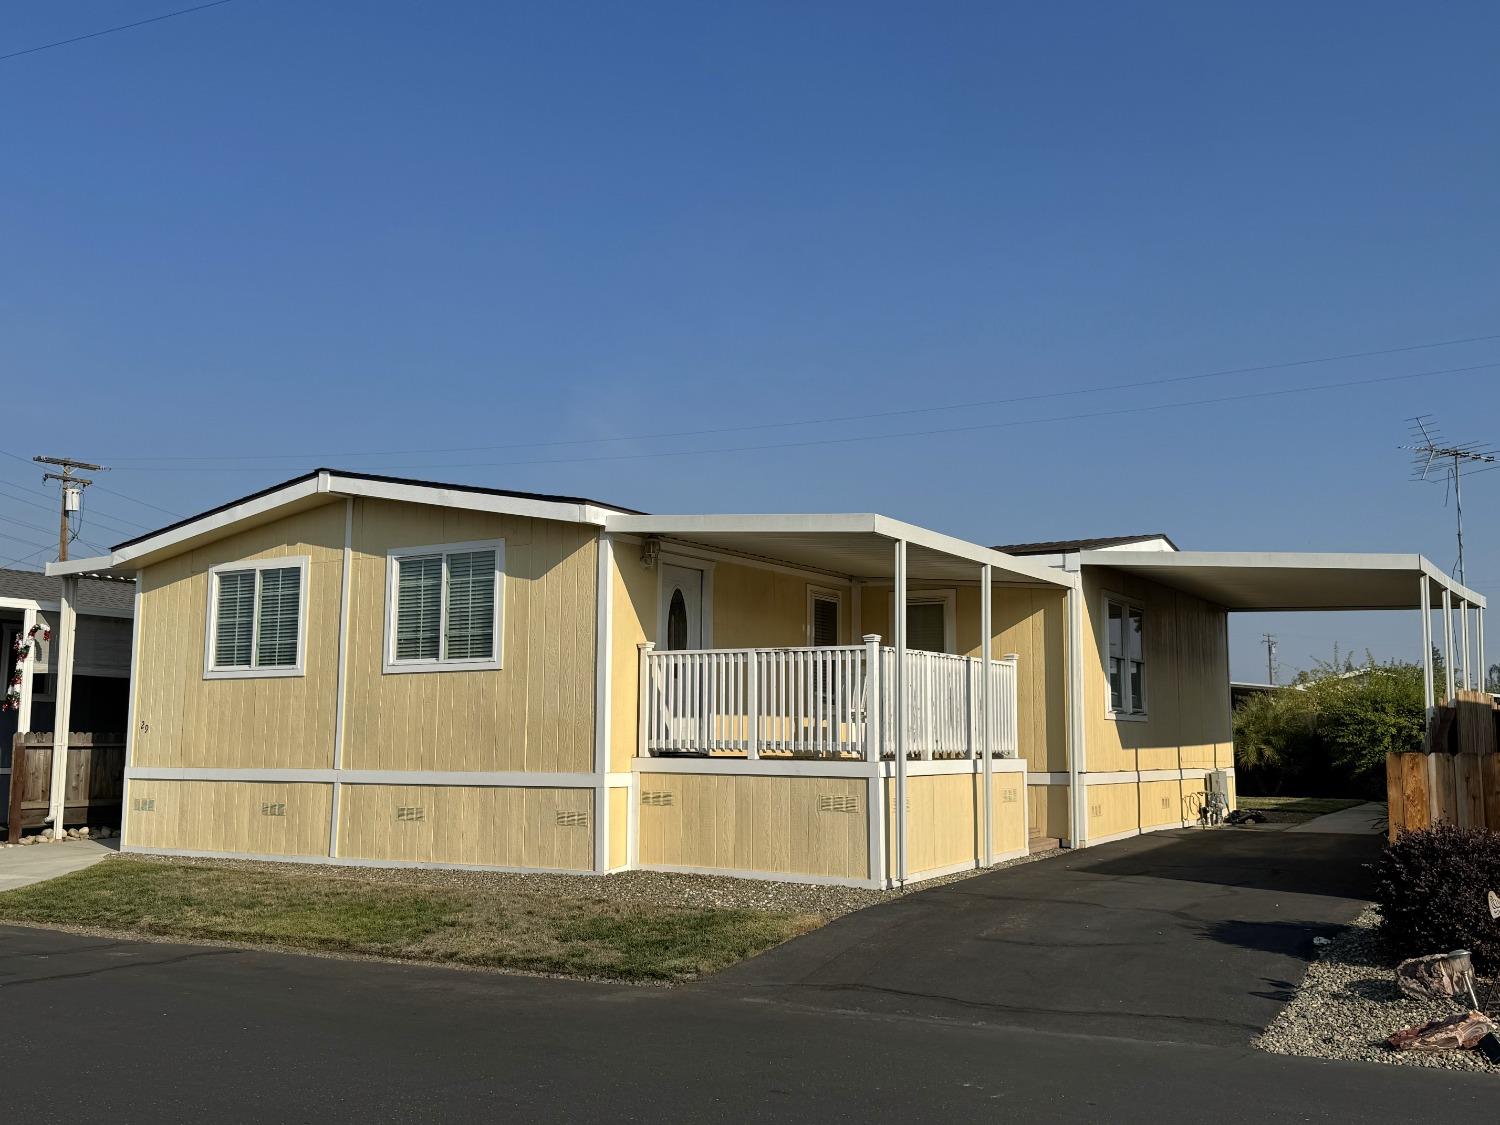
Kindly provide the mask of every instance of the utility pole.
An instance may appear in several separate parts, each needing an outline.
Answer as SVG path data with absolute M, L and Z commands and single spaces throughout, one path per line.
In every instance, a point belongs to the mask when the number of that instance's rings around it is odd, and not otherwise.
M 79 511 L 81 507 L 81 493 L 83 488 L 93 483 L 92 479 L 74 476 L 73 472 L 76 468 L 91 471 L 107 471 L 103 466 L 68 458 L 36 456 L 32 459 L 39 463 L 60 466 L 63 472 L 57 473 L 49 471 L 44 473 L 44 482 L 55 480 L 61 482 L 61 493 L 59 535 L 59 561 L 67 561 L 69 537 L 68 518 L 69 513 Z
M 1266 645 L 1267 657 L 1268 683 L 1273 686 L 1276 682 L 1275 675 L 1275 662 L 1274 658 L 1277 645 L 1277 638 L 1272 634 L 1268 632 L 1263 635 L 1263 641 Z
M 1493 452 L 1472 442 L 1455 445 L 1445 444 L 1428 414 L 1410 419 L 1413 444 L 1401 447 L 1413 452 L 1413 480 L 1427 481 L 1432 467 L 1439 462 L 1451 462 L 1443 476 L 1452 483 L 1455 505 L 1457 540 L 1457 559 L 1453 574 L 1460 583 L 1465 583 L 1461 483 L 1462 466 L 1467 463 L 1494 463 L 1497 459 Z

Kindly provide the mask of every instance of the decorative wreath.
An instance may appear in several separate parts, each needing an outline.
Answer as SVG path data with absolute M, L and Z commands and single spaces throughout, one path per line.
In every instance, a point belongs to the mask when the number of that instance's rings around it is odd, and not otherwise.
M 0 712 L 18 710 L 20 706 L 20 686 L 23 680 L 23 665 L 35 646 L 35 637 L 40 632 L 43 642 L 51 642 L 51 629 L 41 624 L 37 624 L 27 631 L 24 639 L 18 635 L 12 643 L 13 668 L 7 683 L 6 695 L 0 701 Z

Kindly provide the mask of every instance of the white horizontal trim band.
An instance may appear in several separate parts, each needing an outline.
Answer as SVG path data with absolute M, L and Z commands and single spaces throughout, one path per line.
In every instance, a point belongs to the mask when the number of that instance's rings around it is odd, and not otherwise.
M 1072 782 L 1070 774 L 1065 772 L 1027 772 L 1027 785 L 1068 785 Z
M 1231 776 L 1235 775 L 1233 767 L 1214 767 L 1204 766 L 1175 769 L 1089 773 L 1084 775 L 1085 785 L 1093 785 L 1182 780 L 1201 781 L 1205 774 L 1221 770 Z
M 867 762 L 806 759 L 682 758 L 637 757 L 632 760 L 632 771 L 637 774 L 678 774 L 820 776 L 861 777 L 875 776 L 877 767 Z

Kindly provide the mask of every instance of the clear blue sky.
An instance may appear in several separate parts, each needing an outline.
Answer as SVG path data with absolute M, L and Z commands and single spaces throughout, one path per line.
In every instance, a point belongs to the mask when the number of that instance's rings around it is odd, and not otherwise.
M 1452 518 L 1440 489 L 1406 483 L 1404 418 L 1432 411 L 1452 437 L 1500 441 L 1500 369 L 1129 415 L 1047 422 L 1046 418 L 1500 361 L 1500 341 L 1047 400 L 695 437 L 636 436 L 927 408 L 1500 333 L 1493 4 L 1321 4 L 521 4 L 239 0 L 161 23 L 0 62 L 0 279 L 7 452 L 72 454 L 115 466 L 89 496 L 84 538 L 109 545 L 119 529 L 197 510 L 321 464 L 586 495 L 658 511 L 877 510 L 982 542 L 1161 530 L 1187 548 L 1418 551 L 1452 565 Z M 169 11 L 174 0 L 18 0 L 7 7 L 0 54 Z M 1415 615 L 1276 620 L 1288 671 L 1341 642 L 1383 657 L 1417 654 Z M 46 543 L 47 497 L 29 466 L 0 457 L 4 558 Z M 1471 585 L 1498 588 L 1497 474 L 1475 477 L 1468 494 Z M 1257 617 L 1234 624 L 1234 674 L 1264 676 Z M 739 452 L 724 448 L 983 426 L 993 429 Z M 566 441 L 586 444 L 377 456 L 373 452 Z

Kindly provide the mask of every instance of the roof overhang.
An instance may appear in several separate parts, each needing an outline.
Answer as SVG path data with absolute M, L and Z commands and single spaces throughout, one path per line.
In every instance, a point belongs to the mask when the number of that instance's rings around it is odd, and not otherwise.
M 608 509 L 585 502 L 561 501 L 442 485 L 402 481 L 321 470 L 116 546 L 109 555 L 47 563 L 46 574 L 56 576 L 95 573 L 129 577 L 138 569 L 239 530 L 243 530 L 346 497 L 365 497 L 602 526 Z
M 1014 556 L 878 514 L 670 515 L 628 515 L 607 512 L 604 527 L 610 533 L 665 537 L 736 554 L 757 557 L 857 579 L 891 579 L 896 541 L 907 542 L 907 578 L 916 581 L 978 581 L 980 565 L 992 566 L 992 582 L 1069 588 L 1075 584 L 1074 576 L 1027 558 Z
M 1399 610 L 1420 608 L 1423 580 L 1427 581 L 1436 606 L 1445 588 L 1454 598 L 1482 608 L 1487 605 L 1484 596 L 1454 581 L 1423 556 L 1411 554 L 1354 554 L 1130 551 L 1116 550 L 1079 552 L 1078 565 L 1105 567 L 1169 586 L 1235 611 Z

